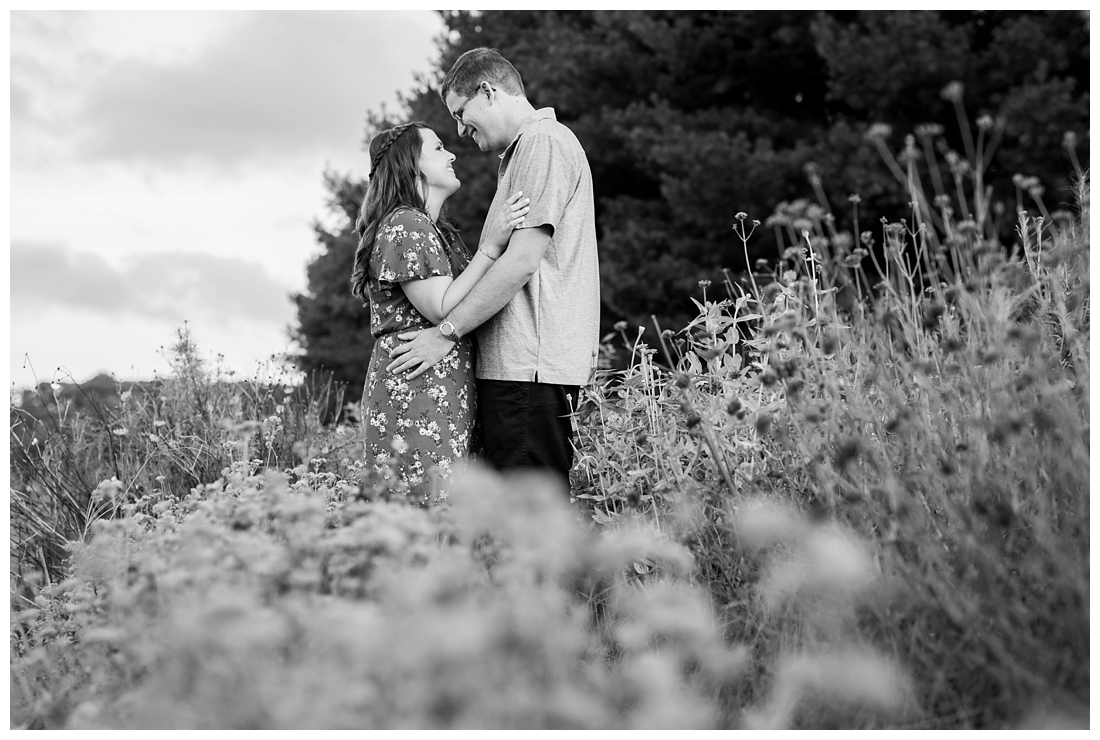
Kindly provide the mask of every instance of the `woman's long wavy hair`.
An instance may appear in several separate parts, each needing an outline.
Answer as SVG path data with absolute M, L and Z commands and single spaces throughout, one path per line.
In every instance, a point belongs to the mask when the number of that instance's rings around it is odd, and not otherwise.
M 367 287 L 369 276 L 369 265 L 379 226 L 395 209 L 402 207 L 412 208 L 427 214 L 419 162 L 422 146 L 420 134 L 410 135 L 412 130 L 430 128 L 426 123 L 415 121 L 378 133 L 370 142 L 371 166 L 368 185 L 354 228 L 358 238 L 351 279 L 352 294 L 364 301 L 368 301 Z M 448 238 L 454 230 L 439 218 L 437 224 Z

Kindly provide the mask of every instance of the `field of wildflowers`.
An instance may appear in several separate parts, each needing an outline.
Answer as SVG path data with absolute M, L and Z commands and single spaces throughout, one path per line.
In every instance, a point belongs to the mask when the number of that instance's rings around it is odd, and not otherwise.
M 1087 727 L 1089 690 L 1089 184 L 1082 172 L 1075 214 L 1047 213 L 1038 184 L 1020 176 L 1016 216 L 994 210 L 982 180 L 985 136 L 996 124 L 981 120 L 970 157 L 946 153 L 940 172 L 933 128 L 920 129 L 895 159 L 880 128 L 868 132 L 912 198 L 910 218 L 865 229 L 858 196 L 851 197 L 853 232 L 840 231 L 812 167 L 808 175 L 820 199 L 782 204 L 762 223 L 738 212 L 733 228 L 742 250 L 756 228 L 773 229 L 783 246 L 776 267 L 701 288 L 698 317 L 685 330 L 616 326 L 631 361 L 604 373 L 578 410 L 574 502 L 537 475 L 502 477 L 476 467 L 456 483 L 446 507 L 409 506 L 393 476 L 364 470 L 355 426 L 321 423 L 331 402 L 317 386 L 248 385 L 206 370 L 185 334 L 174 350 L 175 372 L 157 388 L 123 393 L 118 406 L 70 418 L 59 395 L 49 424 L 13 412 L 11 686 L 13 728 L 625 728 L 922 728 Z M 1004 217 L 1018 225 L 1011 245 L 998 239 Z

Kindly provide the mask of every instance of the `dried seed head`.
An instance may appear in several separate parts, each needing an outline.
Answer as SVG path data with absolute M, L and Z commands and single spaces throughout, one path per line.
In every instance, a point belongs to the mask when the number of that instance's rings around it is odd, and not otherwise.
M 733 415 L 737 413 L 742 410 L 742 402 L 737 398 L 733 398 L 727 403 L 726 410 L 728 414 Z
M 1006 527 L 1010 526 L 1015 517 L 1015 511 L 1008 504 L 996 497 L 988 495 L 984 497 L 976 497 L 972 505 L 976 513 L 987 517 L 1001 527 Z
M 1013 385 L 1014 390 L 1018 392 L 1023 391 L 1034 383 L 1037 379 L 1035 374 L 1032 370 L 1021 374 L 1015 381 Z
M 854 244 L 854 240 L 851 234 L 845 231 L 841 231 L 832 236 L 829 241 L 833 247 L 837 250 L 838 254 L 842 254 L 851 249 Z
M 952 102 L 960 102 L 962 99 L 964 87 L 962 82 L 958 81 L 952 81 L 945 86 L 941 91 L 941 97 L 945 100 Z
M 1032 419 L 1037 429 L 1044 432 L 1048 432 L 1056 428 L 1057 424 L 1057 419 L 1052 413 L 1044 409 L 1036 407 L 1032 411 Z
M 941 304 L 935 304 L 930 306 L 925 307 L 922 313 L 922 328 L 926 330 L 931 330 L 937 327 L 941 317 L 945 311 L 945 306 Z
M 691 386 L 691 380 L 689 376 L 685 373 L 677 373 L 675 377 L 675 384 L 678 388 L 685 389 Z
M 701 418 L 699 414 L 694 412 L 688 414 L 686 420 L 686 424 L 688 429 L 692 429 L 701 423 Z
M 1024 422 L 1023 418 L 1015 415 L 1012 415 L 1002 418 L 991 426 L 988 435 L 989 439 L 1000 444 L 1004 443 L 1014 434 L 1019 434 L 1024 427 Z
M 850 437 L 842 441 L 838 448 L 834 460 L 834 467 L 838 470 L 843 472 L 859 455 L 861 451 L 861 444 L 859 439 L 854 437 Z
M 1008 340 L 1017 341 L 1026 346 L 1031 346 L 1038 342 L 1039 338 L 1039 330 L 1032 324 L 1027 324 L 1023 325 L 1017 324 L 1009 328 L 1007 335 Z
M 755 423 L 755 427 L 758 434 L 763 435 L 769 431 L 772 425 L 772 417 L 766 413 L 758 415 Z
M 1070 313 L 1075 312 L 1082 304 L 1084 299 L 1083 292 L 1078 289 L 1074 289 L 1067 295 L 1065 300 L 1066 310 Z
M 892 131 L 892 127 L 888 124 L 882 123 L 875 123 L 869 127 L 865 134 L 865 137 L 870 140 L 883 140 L 889 137 Z
M 903 150 L 899 153 L 898 158 L 899 162 L 904 163 L 916 162 L 920 156 L 915 144 L 915 137 L 911 134 L 905 136 L 905 145 Z
M 922 124 L 915 127 L 915 131 L 917 135 L 923 138 L 930 138 L 939 136 L 944 132 L 943 125 L 932 123 L 930 124 Z
M 886 432 L 895 433 L 899 427 L 909 419 L 910 413 L 907 409 L 902 409 L 885 424 Z
M 794 220 L 793 225 L 792 223 L 793 228 L 805 238 L 814 227 L 814 223 L 808 218 L 799 218 Z

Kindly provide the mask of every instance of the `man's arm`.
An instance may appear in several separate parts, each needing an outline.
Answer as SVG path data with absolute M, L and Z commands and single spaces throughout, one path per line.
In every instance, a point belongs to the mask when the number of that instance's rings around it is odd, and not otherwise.
M 507 249 L 448 316 L 460 337 L 468 334 L 502 309 L 538 270 L 552 235 L 551 227 L 544 225 L 539 227 L 519 229 L 513 232 Z M 397 346 L 390 354 L 392 361 L 386 369 L 392 373 L 409 371 L 408 379 L 413 379 L 441 360 L 455 345 L 436 330 L 425 330 L 415 333 L 399 334 L 402 340 L 413 337 L 411 342 Z
M 516 229 L 510 239 L 508 248 L 492 267 L 448 316 L 460 336 L 468 334 L 501 310 L 531 278 L 538 270 L 552 235 L 550 226 L 540 226 L 535 228 Z

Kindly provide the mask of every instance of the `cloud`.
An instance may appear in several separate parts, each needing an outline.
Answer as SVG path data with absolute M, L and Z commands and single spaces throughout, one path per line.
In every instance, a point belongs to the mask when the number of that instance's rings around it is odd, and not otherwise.
M 412 69 L 426 69 L 433 50 L 431 39 L 436 27 L 429 16 L 394 12 L 281 12 L 256 12 L 234 26 L 194 58 L 166 62 L 133 57 L 120 60 L 90 84 L 79 110 L 84 156 L 126 161 L 138 160 L 170 165 L 194 159 L 223 164 L 309 152 L 357 149 L 362 137 L 366 111 L 412 85 Z
M 21 119 L 30 117 L 31 113 L 31 104 L 32 94 L 26 89 L 13 81 L 10 85 L 10 117 L 13 119 Z
M 28 242 L 13 242 L 11 251 L 10 274 L 12 307 L 30 310 L 57 307 L 66 307 L 107 315 L 133 315 L 177 322 L 200 315 L 218 317 L 225 321 L 243 319 L 283 325 L 290 316 L 288 290 L 270 277 L 261 264 L 234 258 L 178 252 L 131 256 L 122 268 L 115 267 L 97 255 L 74 251 L 60 244 Z

